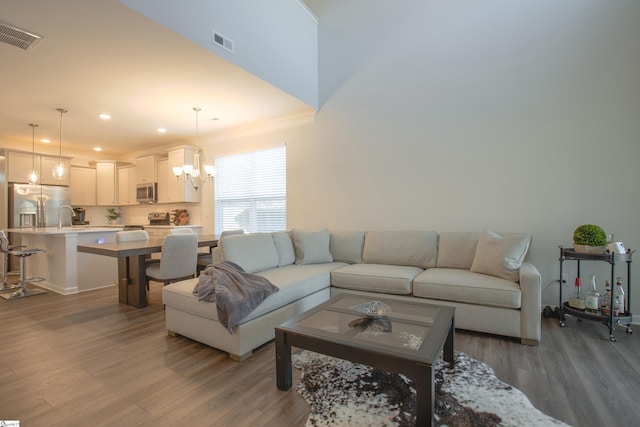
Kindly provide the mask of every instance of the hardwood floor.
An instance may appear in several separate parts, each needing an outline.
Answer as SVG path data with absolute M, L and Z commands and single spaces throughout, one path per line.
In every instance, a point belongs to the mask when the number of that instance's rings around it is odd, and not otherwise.
M 293 388 L 284 393 L 275 386 L 274 346 L 272 341 L 258 349 L 251 358 L 241 363 L 230 360 L 225 353 L 182 337 L 173 338 L 166 335 L 160 285 L 152 283 L 149 307 L 139 309 L 119 304 L 115 287 L 65 297 L 52 292 L 19 300 L 0 300 L 0 384 L 0 420 L 21 420 L 21 426 L 216 426 L 303 426 L 308 413 L 308 407 Z M 620 330 L 616 344 L 609 342 L 607 329 L 601 324 L 568 318 L 566 328 L 560 328 L 556 319 L 543 319 L 543 338 L 539 347 L 528 347 L 509 339 L 460 331 L 456 335 L 456 349 L 490 365 L 501 379 L 523 391 L 538 409 L 573 426 L 639 425 L 640 407 L 636 402 L 640 389 L 640 332 L 629 335 Z M 294 370 L 294 385 L 300 374 Z

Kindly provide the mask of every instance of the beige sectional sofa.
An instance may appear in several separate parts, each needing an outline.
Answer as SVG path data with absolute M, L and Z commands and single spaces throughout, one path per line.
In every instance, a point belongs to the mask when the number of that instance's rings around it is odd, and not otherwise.
M 288 232 L 266 233 L 224 236 L 220 241 L 213 259 L 233 261 L 247 271 L 268 278 L 280 290 L 263 301 L 231 334 L 218 321 L 215 303 L 198 301 L 192 292 L 198 279 L 189 279 L 166 286 L 162 291 L 166 310 L 166 326 L 170 334 L 180 334 L 229 353 L 232 358 L 240 360 L 250 356 L 253 349 L 273 339 L 275 326 L 339 293 L 345 292 L 369 295 L 372 299 L 379 298 L 419 301 L 456 307 L 456 328 L 519 338 L 523 344 L 536 345 L 540 339 L 541 277 L 536 268 L 526 259 L 531 237 L 524 234 L 504 233 L 498 234 L 487 230 L 480 232 L 385 231 L 312 231 L 295 229 Z

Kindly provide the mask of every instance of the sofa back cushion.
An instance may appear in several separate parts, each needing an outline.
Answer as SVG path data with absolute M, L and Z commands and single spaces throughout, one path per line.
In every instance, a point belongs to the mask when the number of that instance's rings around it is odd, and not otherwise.
M 480 232 L 440 232 L 438 239 L 438 248 L 437 267 L 442 268 L 464 269 L 469 270 L 473 262 L 479 237 Z
M 363 252 L 363 262 L 374 264 L 382 264 L 412 266 L 418 267 L 423 269 L 435 267 L 437 259 L 437 243 L 438 237 L 436 231 L 366 231 Z
M 526 234 L 500 234 L 487 230 L 483 230 L 480 234 L 473 262 L 470 271 L 499 277 L 515 282 L 519 282 L 519 269 L 522 264 L 528 251 L 531 239 L 531 236 Z
M 251 233 L 253 234 L 234 235 L 226 236 L 221 239 L 222 245 L 224 252 L 224 259 L 235 263 L 242 267 L 248 273 L 254 273 L 273 268 L 278 267 L 279 263 L 278 252 L 271 234 L 267 233 Z
M 330 251 L 334 261 L 345 262 L 352 264 L 362 263 L 362 254 L 364 242 L 364 231 L 332 231 L 330 234 Z
M 280 267 L 292 264 L 295 262 L 295 254 L 293 244 L 291 237 L 288 232 L 283 231 L 281 232 L 273 232 L 272 237 L 278 253 L 279 263 Z
M 329 232 L 327 228 L 315 231 L 295 229 L 291 230 L 295 253 L 295 264 L 306 264 L 329 263 L 333 262 L 333 257 L 329 250 L 330 236 Z

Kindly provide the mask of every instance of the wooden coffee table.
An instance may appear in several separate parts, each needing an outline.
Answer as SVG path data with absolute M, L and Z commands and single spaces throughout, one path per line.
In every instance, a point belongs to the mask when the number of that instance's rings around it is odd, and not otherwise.
M 385 371 L 403 374 L 415 380 L 417 409 L 416 425 L 434 425 L 434 366 L 444 349 L 444 360 L 452 364 L 454 353 L 454 320 L 455 308 L 374 298 L 344 293 L 339 295 L 275 328 L 277 388 L 288 391 L 292 384 L 292 373 L 291 350 L 292 346 L 332 356 L 373 367 Z M 379 319 L 368 318 L 351 307 L 377 300 L 387 305 L 388 313 Z

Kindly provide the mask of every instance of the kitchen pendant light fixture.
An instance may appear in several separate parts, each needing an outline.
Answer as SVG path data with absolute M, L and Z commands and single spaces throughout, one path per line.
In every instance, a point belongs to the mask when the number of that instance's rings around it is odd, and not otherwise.
M 193 157 L 193 164 L 185 164 L 181 167 L 173 167 L 173 172 L 177 179 L 180 179 L 180 176 L 184 174 L 184 178 L 186 182 L 189 182 L 196 192 L 208 181 L 212 181 L 216 173 L 215 167 L 212 165 L 205 165 L 204 168 L 206 177 L 201 173 L 200 166 L 200 156 L 197 147 Z M 201 110 L 199 107 L 193 107 L 193 109 L 196 113 L 196 143 L 198 140 L 198 115 Z
M 38 183 L 39 178 L 39 174 L 36 168 L 35 153 L 35 129 L 39 125 L 31 123 L 28 125 L 32 127 L 32 168 L 28 176 L 28 183 L 33 185 Z
M 59 162 L 54 166 L 52 171 L 54 179 L 59 180 L 64 179 L 65 173 L 65 166 L 62 160 L 61 154 L 62 134 L 62 117 L 64 113 L 67 113 L 67 110 L 63 108 L 58 108 L 56 109 L 60 114 L 59 138 Z

